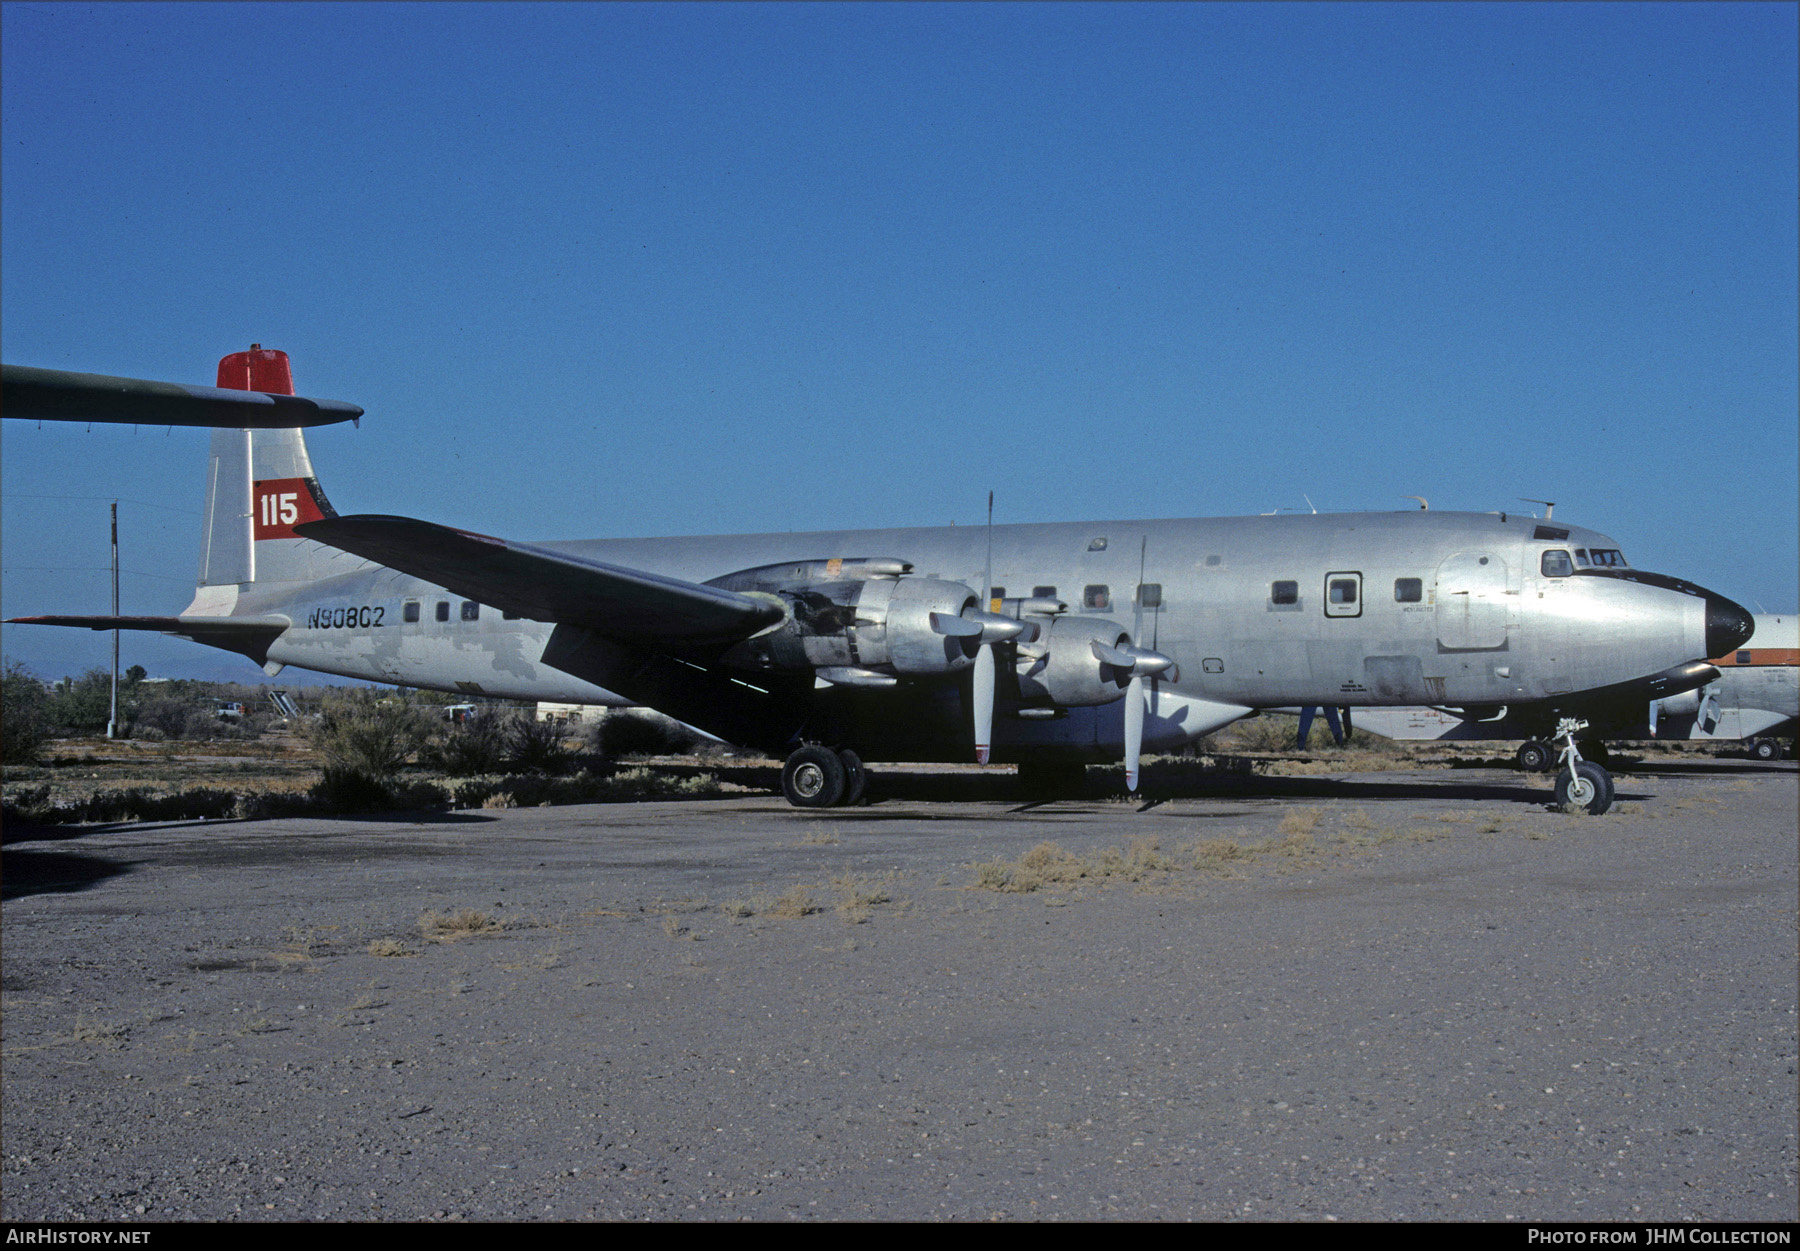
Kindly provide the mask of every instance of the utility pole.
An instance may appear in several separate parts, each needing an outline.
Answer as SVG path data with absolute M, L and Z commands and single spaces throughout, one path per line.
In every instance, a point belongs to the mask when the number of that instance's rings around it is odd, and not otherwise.
M 111 696 L 110 714 L 107 731 L 108 739 L 117 739 L 120 632 L 116 627 L 113 631 Z M 116 620 L 119 615 L 119 561 L 117 503 L 115 499 L 111 504 L 111 537 L 112 615 Z

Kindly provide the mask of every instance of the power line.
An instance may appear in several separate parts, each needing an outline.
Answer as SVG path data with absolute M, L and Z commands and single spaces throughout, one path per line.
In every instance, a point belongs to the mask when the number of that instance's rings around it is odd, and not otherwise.
M 194 516 L 205 515 L 197 510 L 180 508 L 126 497 L 71 495 L 54 495 L 7 492 L 4 498 L 15 499 L 122 502 Z

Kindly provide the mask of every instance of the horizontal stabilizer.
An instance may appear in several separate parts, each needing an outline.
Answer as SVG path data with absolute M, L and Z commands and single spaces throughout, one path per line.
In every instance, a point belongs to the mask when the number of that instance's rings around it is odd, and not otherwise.
M 6 417 L 42 420 L 235 428 L 293 428 L 317 426 L 358 419 L 365 410 L 353 404 L 319 399 L 7 365 L 0 367 L 0 413 Z
M 203 617 L 161 616 L 104 616 L 51 615 L 8 619 L 7 624 L 34 624 L 103 630 L 143 630 L 178 635 L 200 643 L 247 656 L 261 664 L 266 663 L 269 646 L 292 625 L 286 616 Z
M 784 618 L 780 601 L 697 584 L 556 551 L 397 516 L 353 515 L 300 524 L 296 533 L 449 589 L 457 594 L 517 616 L 587 627 L 603 637 L 640 644 L 728 642 L 746 638 Z

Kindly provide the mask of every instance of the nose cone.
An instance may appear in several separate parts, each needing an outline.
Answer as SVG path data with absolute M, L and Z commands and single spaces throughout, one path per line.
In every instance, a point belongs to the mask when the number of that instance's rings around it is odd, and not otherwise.
M 1709 659 L 1722 657 L 1742 646 L 1752 635 L 1754 627 L 1753 615 L 1742 606 L 1724 597 L 1711 592 L 1705 592 L 1705 610 L 1706 654 Z

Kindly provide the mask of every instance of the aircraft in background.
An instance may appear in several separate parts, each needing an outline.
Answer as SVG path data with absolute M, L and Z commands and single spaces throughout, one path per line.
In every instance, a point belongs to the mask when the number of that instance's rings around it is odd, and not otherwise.
M 158 397 L 157 424 L 184 410 L 171 390 L 201 391 L 185 424 L 213 424 L 197 594 L 175 617 L 19 617 L 46 625 L 158 630 L 245 655 L 272 675 L 287 664 L 346 677 L 509 698 L 650 707 L 722 739 L 784 756 L 783 793 L 799 807 L 857 802 L 867 779 L 862 760 L 1016 762 L 1027 779 L 1048 783 L 1088 763 L 1125 758 L 1128 789 L 1136 791 L 1141 751 L 1174 749 L 1259 709 L 1299 705 L 1527 708 L 1552 721 L 1616 702 L 1641 707 L 1718 680 L 1706 657 L 1732 654 L 1751 633 L 1748 611 L 1693 583 L 1633 568 L 1605 534 L 1510 513 L 1318 514 L 521 543 L 394 515 L 337 515 L 319 485 L 299 427 L 254 426 L 236 412 L 287 409 L 327 421 L 360 414 L 352 405 L 294 400 L 286 354 L 257 347 L 221 360 L 218 388 L 261 394 L 234 411 L 209 389 L 130 383 Z M 16 369 L 5 371 L 6 414 L 81 420 L 97 392 L 91 376 L 29 370 L 33 405 L 15 405 Z M 1583 761 L 1559 778 L 1558 799 L 1601 812 L 1613 793 L 1603 769 Z
M 1637 706 L 1602 700 L 1581 712 L 1591 725 L 1582 750 L 1591 756 L 1600 755 L 1603 739 L 1627 740 L 1743 742 L 1751 758 L 1778 761 L 1800 726 L 1800 618 L 1790 614 L 1755 614 L 1752 635 L 1740 647 L 1709 662 L 1720 676 L 1697 687 Z M 1521 768 L 1531 772 L 1554 768 L 1557 753 L 1548 741 L 1548 721 L 1532 708 L 1468 709 L 1416 706 L 1362 710 L 1357 724 L 1384 737 L 1403 740 L 1474 741 L 1522 741 L 1516 755 Z

